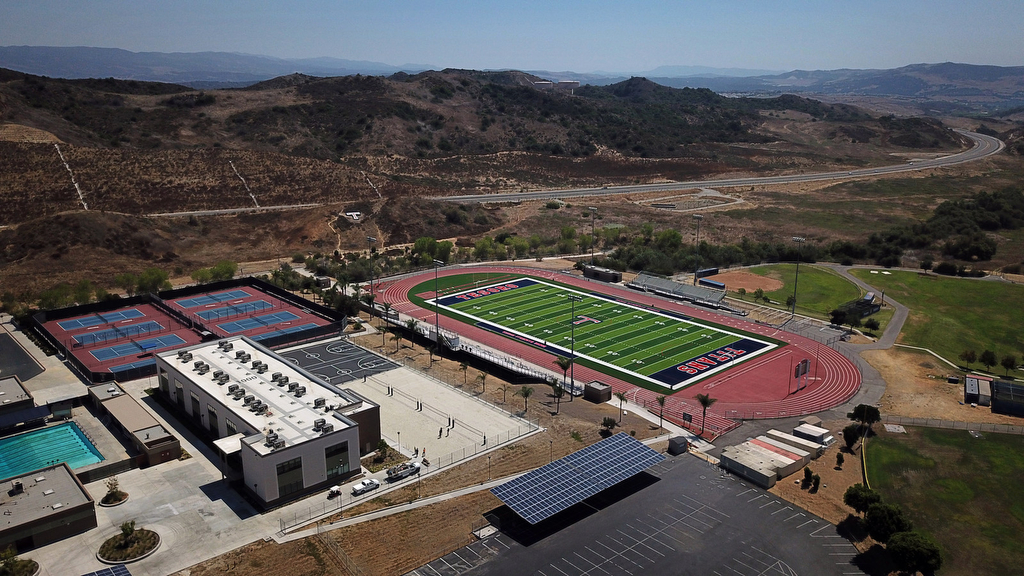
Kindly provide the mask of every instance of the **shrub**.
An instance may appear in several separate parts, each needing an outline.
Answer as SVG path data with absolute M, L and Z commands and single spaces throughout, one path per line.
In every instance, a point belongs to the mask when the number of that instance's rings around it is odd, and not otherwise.
M 911 573 L 921 572 L 928 573 L 934 572 L 940 569 L 942 565 L 941 551 L 935 543 L 920 533 L 912 531 L 906 531 L 893 535 L 886 547 L 895 564 L 900 570 Z
M 881 543 L 886 543 L 897 533 L 910 531 L 913 527 L 912 523 L 905 515 L 900 507 L 896 505 L 878 502 L 869 506 L 864 520 L 870 536 Z

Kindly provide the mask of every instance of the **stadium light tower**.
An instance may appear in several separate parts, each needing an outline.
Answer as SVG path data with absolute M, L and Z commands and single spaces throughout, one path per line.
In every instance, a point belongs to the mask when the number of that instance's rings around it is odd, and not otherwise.
M 372 244 L 377 242 L 377 238 L 371 236 L 367 236 L 366 238 L 368 246 L 368 257 L 370 273 L 371 276 L 370 281 L 370 293 L 373 294 L 374 292 L 373 286 L 374 282 L 373 259 L 372 258 Z
M 797 290 L 799 275 L 799 265 L 801 258 L 800 250 L 798 245 L 798 250 L 796 266 L 796 272 L 794 285 L 793 304 L 792 311 L 791 315 L 795 316 L 795 312 L 797 295 Z M 801 237 L 793 236 L 792 240 L 799 245 L 805 242 L 805 238 Z
M 435 345 L 439 347 L 441 340 L 439 318 L 439 304 L 438 281 L 438 268 L 445 266 L 444 262 L 437 259 L 433 259 L 433 263 L 435 271 L 435 297 L 434 301 L 435 315 Z
M 570 376 L 570 394 L 572 394 L 575 389 L 574 375 L 575 357 L 574 345 L 575 345 L 574 331 L 575 327 L 575 303 L 582 300 L 581 296 L 574 294 L 567 295 L 571 305 L 570 325 L 571 329 L 571 353 Z
M 595 207 L 587 207 L 588 211 L 590 211 L 592 218 L 592 224 L 591 247 L 591 266 L 595 265 L 594 264 L 594 253 L 596 241 L 595 230 L 595 219 L 597 208 Z
M 696 239 L 695 243 L 696 255 L 695 272 L 693 281 L 693 285 L 697 286 L 697 277 L 700 267 L 699 244 L 699 239 L 700 225 L 703 218 L 702 214 L 694 214 L 693 217 L 697 224 L 696 231 Z

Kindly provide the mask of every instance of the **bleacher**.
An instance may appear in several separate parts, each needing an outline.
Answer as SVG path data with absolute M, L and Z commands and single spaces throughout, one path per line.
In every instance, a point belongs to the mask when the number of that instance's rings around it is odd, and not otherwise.
M 645 272 L 641 272 L 634 280 L 626 285 L 631 288 L 648 292 L 675 299 L 688 301 L 701 305 L 716 308 L 721 307 L 721 303 L 727 292 L 703 287 L 684 284 Z

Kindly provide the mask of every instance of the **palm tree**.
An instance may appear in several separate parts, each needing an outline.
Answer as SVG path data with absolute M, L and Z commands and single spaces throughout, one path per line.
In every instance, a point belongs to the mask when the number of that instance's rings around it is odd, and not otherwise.
M 565 382 L 567 375 L 568 371 L 571 367 L 573 362 L 571 358 L 564 356 L 557 356 L 553 362 L 563 371 L 563 380 L 562 387 L 565 388 Z
M 488 374 L 482 371 L 478 374 L 477 379 L 481 384 L 482 388 L 482 392 L 485 392 L 485 384 Z
M 468 385 L 468 370 L 469 366 L 468 362 L 462 361 L 459 366 L 459 369 L 464 372 L 464 385 Z
M 666 400 L 666 396 L 662 395 L 655 398 L 660 407 L 659 424 L 659 429 L 663 428 L 663 422 L 664 408 Z
M 624 401 L 626 401 L 627 397 L 625 393 L 621 392 L 617 392 L 613 394 L 620 402 L 620 408 L 619 421 L 621 424 L 622 414 L 622 410 Z
M 528 401 L 529 397 L 533 394 L 534 390 L 531 386 L 525 386 L 519 391 L 519 395 L 524 399 L 524 413 L 528 412 Z
M 556 414 L 560 413 L 560 399 L 564 396 L 565 392 L 564 387 L 558 384 L 556 379 L 552 378 L 550 384 L 552 387 L 552 394 L 556 400 Z
M 706 394 L 697 394 L 695 397 L 703 408 L 701 430 L 700 434 L 703 434 L 705 427 L 706 415 L 707 409 L 713 405 L 718 400 L 713 398 Z
M 500 387 L 500 389 L 503 393 L 503 399 L 502 404 L 506 403 L 507 399 L 507 391 L 513 388 L 507 383 L 503 383 Z
M 396 342 L 396 355 L 398 352 L 400 347 L 400 343 L 402 338 L 402 333 L 399 328 L 394 327 L 390 329 L 392 334 L 390 340 Z
M 411 317 L 405 324 L 410 333 L 409 339 L 410 341 L 410 347 L 414 350 L 414 337 L 417 331 L 419 321 Z

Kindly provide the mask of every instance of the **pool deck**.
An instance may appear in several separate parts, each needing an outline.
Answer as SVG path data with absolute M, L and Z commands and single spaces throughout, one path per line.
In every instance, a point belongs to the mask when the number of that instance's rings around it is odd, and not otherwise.
M 65 366 L 59 356 L 47 356 L 19 329 L 12 323 L 12 317 L 8 314 L 0 314 L 0 327 L 8 334 L 42 367 L 43 371 L 27 380 L 23 380 L 23 384 L 33 397 L 36 405 L 40 406 L 82 397 L 87 394 L 87 385 L 75 374 Z

